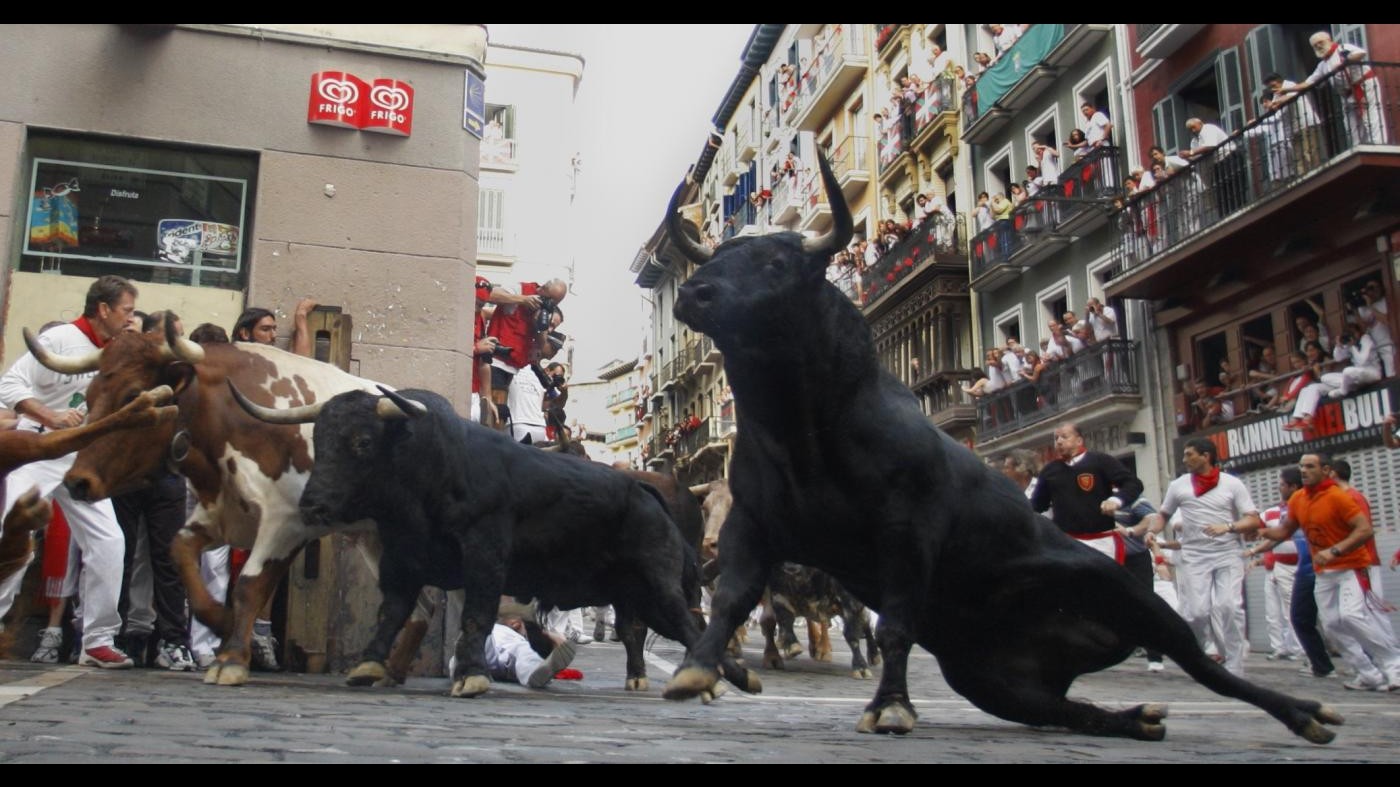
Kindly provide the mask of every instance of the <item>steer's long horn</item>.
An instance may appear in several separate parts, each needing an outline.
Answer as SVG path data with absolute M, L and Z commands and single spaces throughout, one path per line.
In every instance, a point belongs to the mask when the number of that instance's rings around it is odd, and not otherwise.
M 39 343 L 36 336 L 26 326 L 22 331 L 23 338 L 34 358 L 47 368 L 56 372 L 74 375 L 97 371 L 102 350 L 94 350 L 83 356 L 66 356 L 53 353 Z
M 174 319 L 166 319 L 164 325 L 164 332 L 166 343 L 176 359 L 193 364 L 202 362 L 205 358 L 205 352 L 202 346 L 185 338 L 177 333 Z
M 818 162 L 824 187 L 832 214 L 833 226 L 829 232 L 816 238 L 803 239 L 803 249 L 810 254 L 831 255 L 841 251 L 849 242 L 853 233 L 853 220 L 839 183 L 825 156 L 818 153 Z M 822 259 L 822 265 L 826 265 L 827 261 Z
M 395 392 L 383 386 L 378 386 L 385 398 L 378 401 L 376 411 L 380 418 L 386 420 L 412 418 L 420 417 L 428 412 L 426 405 L 416 401 L 410 400 Z
M 246 398 L 238 389 L 230 379 L 227 383 L 233 396 L 240 406 L 250 415 L 267 423 L 291 425 L 310 423 L 314 422 L 325 402 L 321 402 L 285 409 L 261 406 Z
M 689 486 L 689 492 L 698 498 L 702 499 L 709 494 L 710 488 L 709 482 L 704 484 Z
M 687 187 L 693 182 L 689 173 L 679 185 L 673 195 L 667 209 L 666 220 L 666 227 L 672 241 L 685 256 L 697 264 L 705 264 L 713 255 L 713 250 L 692 240 L 684 231 L 678 211 L 682 197 Z

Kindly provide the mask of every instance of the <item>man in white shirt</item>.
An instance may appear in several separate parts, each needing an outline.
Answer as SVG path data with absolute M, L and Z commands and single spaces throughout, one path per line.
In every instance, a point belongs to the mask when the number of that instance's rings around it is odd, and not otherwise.
M 1191 118 L 1186 121 L 1185 126 L 1193 135 L 1188 149 L 1182 153 L 1186 159 L 1194 160 L 1203 156 L 1226 142 L 1229 136 L 1219 125 L 1204 122 L 1199 118 Z
M 1311 95 L 1299 95 L 1291 89 L 1298 87 L 1296 83 L 1272 72 L 1264 77 L 1263 82 L 1273 94 L 1272 108 L 1278 108 L 1283 119 L 1283 127 L 1291 132 L 1291 143 L 1295 157 L 1296 172 L 1301 175 L 1315 169 L 1320 163 L 1322 155 L 1321 119 L 1317 112 Z
M 1111 134 L 1113 126 L 1106 114 L 1094 108 L 1092 104 L 1086 102 L 1081 105 L 1081 112 L 1087 122 L 1084 132 L 1086 140 L 1091 147 L 1099 147 L 1104 145 L 1111 144 Z
M 1356 308 L 1357 323 L 1372 339 L 1375 345 L 1375 352 L 1380 361 L 1384 377 L 1391 377 L 1396 375 L 1394 345 L 1390 327 L 1387 302 L 1381 282 L 1377 279 L 1372 279 L 1364 284 L 1360 292 L 1362 299 L 1367 303 Z
M 1312 75 L 1300 85 L 1282 88 L 1282 92 L 1297 92 L 1324 81 L 1329 81 L 1343 103 L 1343 116 L 1351 145 L 1366 144 L 1383 144 L 1388 141 L 1379 81 L 1375 71 L 1365 62 L 1367 51 L 1351 44 L 1334 42 L 1329 32 L 1317 32 L 1308 40 L 1319 61 Z
M 125 543 L 110 498 L 96 503 L 74 500 L 61 482 L 74 461 L 75 453 L 63 457 L 24 465 L 10 474 L 5 491 L 4 511 L 8 513 L 22 493 L 37 485 L 42 497 L 53 500 L 63 511 L 83 561 L 81 581 L 82 645 L 80 665 L 119 669 L 132 667 L 134 662 L 114 646 L 114 637 L 122 627 L 117 605 L 122 580 Z M 31 352 L 24 354 L 0 379 L 0 403 L 21 415 L 17 429 L 39 432 L 79 426 L 86 417 L 85 391 L 95 372 L 74 375 L 55 372 L 41 365 Z M 37 337 L 39 344 L 56 356 L 83 356 L 96 353 L 123 330 L 135 310 L 137 289 L 124 278 L 109 275 L 97 279 L 88 290 L 83 315 L 73 322 L 55 327 Z M 21 570 L 0 586 L 0 616 L 8 610 L 24 576 Z
M 516 442 L 542 443 L 547 441 L 543 404 L 545 386 L 541 380 L 537 364 L 531 364 L 513 376 L 508 390 L 507 405 L 510 415 L 510 434 Z
M 1167 520 L 1179 510 L 1182 514 L 1180 534 L 1182 564 L 1178 572 L 1178 589 L 1182 615 L 1203 646 L 1212 637 L 1224 658 L 1224 667 L 1237 676 L 1244 676 L 1243 662 L 1248 646 L 1244 631 L 1243 586 L 1244 569 L 1240 534 L 1250 533 L 1262 527 L 1257 510 L 1243 481 L 1216 468 L 1217 447 L 1208 439 L 1198 438 L 1186 442 L 1182 458 L 1188 472 L 1170 483 L 1162 504 L 1161 516 Z
M 1199 118 L 1190 118 L 1184 125 L 1193 135 L 1189 148 L 1182 153 L 1184 157 L 1194 162 L 1203 159 L 1197 166 L 1208 173 L 1209 193 L 1202 203 L 1215 211 L 1209 220 L 1214 220 L 1228 215 L 1241 206 L 1245 184 L 1240 158 L 1229 141 L 1229 135 L 1219 125 L 1204 122 Z M 1216 155 L 1208 155 L 1222 146 L 1227 146 Z
M 1058 182 L 1060 175 L 1060 163 L 1058 151 L 1043 142 L 1036 141 L 1032 147 L 1036 160 L 1039 173 L 1038 181 L 1042 187 L 1054 187 Z
M 1086 303 L 1086 318 L 1092 330 L 1096 342 L 1100 342 L 1110 339 L 1118 338 L 1119 334 L 1118 318 L 1113 307 L 1105 305 L 1096 297 L 1090 297 Z

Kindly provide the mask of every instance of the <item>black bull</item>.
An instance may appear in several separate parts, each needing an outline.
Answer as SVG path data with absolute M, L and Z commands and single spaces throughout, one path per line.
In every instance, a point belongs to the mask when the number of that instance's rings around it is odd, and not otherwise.
M 757 603 L 772 567 L 783 559 L 823 569 L 880 615 L 877 638 L 887 662 L 876 694 L 856 726 L 861 732 L 909 732 L 916 718 L 905 683 L 909 651 L 915 641 L 936 656 L 948 685 L 980 708 L 1009 721 L 1153 740 L 1164 737 L 1165 706 L 1147 704 L 1114 713 L 1065 696 L 1076 677 L 1121 663 L 1137 645 L 1160 650 L 1212 691 L 1255 704 L 1313 743 L 1329 742 L 1342 718 L 1329 708 L 1254 685 L 1224 670 L 1202 652 L 1183 619 L 1113 562 L 1075 542 L 1030 508 L 1020 490 L 927 420 L 910 390 L 879 366 L 868 326 L 857 308 L 823 277 L 829 258 L 851 238 L 851 217 L 828 163 L 819 162 L 835 225 L 827 236 L 810 240 L 791 233 L 734 239 L 710 251 L 683 233 L 677 211 L 686 184 L 678 188 L 666 215 L 672 241 L 703 267 L 681 286 L 675 308 L 677 319 L 710 336 L 720 350 L 742 420 L 730 469 L 734 504 L 720 537 L 721 574 L 709 628 L 666 689 L 667 698 L 686 698 L 712 689 L 727 636 Z
M 381 398 L 359 391 L 328 399 L 316 417 L 314 435 L 317 460 L 300 502 L 307 523 L 334 522 L 349 514 L 376 519 L 383 548 L 380 569 L 381 604 L 376 632 L 350 679 L 354 683 L 373 683 L 385 677 L 384 662 L 423 585 L 465 590 L 451 695 L 472 697 L 488 689 L 484 644 L 495 621 L 500 595 L 536 596 L 544 606 L 614 605 L 618 632 L 627 651 L 627 689 L 645 690 L 644 633 L 634 620 L 690 647 L 701 633 L 690 613 L 687 597 L 698 597 L 698 565 L 693 550 L 687 548 L 655 490 L 605 466 L 518 444 L 499 432 L 458 417 L 445 399 L 429 391 L 386 392 L 398 413 L 387 419 Z M 743 671 L 731 662 L 728 674 L 737 679 Z

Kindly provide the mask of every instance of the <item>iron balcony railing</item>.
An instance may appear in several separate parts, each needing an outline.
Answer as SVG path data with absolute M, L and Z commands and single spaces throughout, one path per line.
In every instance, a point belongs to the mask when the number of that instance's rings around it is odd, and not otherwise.
M 747 226 L 751 226 L 757 224 L 757 209 L 750 201 L 743 200 L 738 203 L 738 207 L 726 218 L 722 234 L 723 240 L 728 240 L 734 237 Z
M 868 138 L 856 136 L 846 138 L 832 150 L 830 162 L 834 173 L 839 181 L 853 171 L 868 171 Z
M 903 154 L 912 138 L 913 130 L 913 116 L 902 112 L 891 122 L 888 118 L 884 120 L 879 140 L 879 156 L 880 172 L 882 176 Z
M 885 46 L 896 39 L 895 33 L 905 25 L 894 24 L 874 25 L 876 30 L 875 45 L 877 50 L 883 50 Z
M 678 457 L 691 456 L 708 443 L 712 425 L 713 418 L 706 418 L 701 421 L 699 426 L 692 431 L 681 435 L 676 444 L 676 453 Z
M 606 401 L 606 407 L 611 407 L 624 402 L 632 402 L 635 398 L 638 390 L 635 386 L 631 386 L 608 397 Z
M 890 289 L 929 259 L 935 257 L 949 258 L 959 256 L 966 243 L 965 217 L 961 214 L 952 217 L 942 212 L 930 216 L 863 273 L 861 282 L 866 304 L 871 303 L 884 292 Z
M 912 131 L 912 135 L 916 136 L 943 112 L 956 110 L 956 76 L 944 75 L 935 78 L 928 82 L 916 101 Z
M 1349 70 L 1337 72 L 1250 123 L 1225 142 L 1147 191 L 1131 198 L 1119 215 L 1119 276 L 1156 259 L 1220 225 L 1280 195 L 1361 145 L 1396 145 L 1400 64 L 1362 63 Z
M 802 100 L 809 103 L 815 99 L 827 85 L 847 56 L 858 57 L 865 55 L 863 37 L 859 34 L 851 36 L 845 35 L 845 26 L 837 25 L 829 39 L 813 57 L 801 81 Z
M 511 253 L 508 233 L 503 229 L 477 227 L 477 253 L 482 254 L 494 254 L 503 255 Z
M 638 426 L 634 424 L 616 430 L 607 434 L 606 438 L 606 442 L 610 444 L 623 441 L 630 438 L 635 438 L 638 433 Z
M 775 220 L 783 213 L 790 208 L 800 208 L 802 201 L 802 185 L 801 180 L 803 173 L 799 171 L 794 175 L 790 175 L 786 172 L 780 172 L 778 179 L 772 186 L 772 194 L 770 216 Z
M 1058 180 L 1059 194 L 1069 200 L 1059 204 L 1059 221 L 1064 224 L 1085 210 L 1105 210 L 1105 204 L 1096 201 L 1110 199 L 1123 193 L 1122 182 L 1123 169 L 1120 158 L 1120 148 L 1112 145 L 1104 145 L 1091 149 L 1083 158 L 1073 162 L 1064 171 Z
M 493 139 L 483 139 L 479 147 L 480 163 L 485 164 L 515 164 L 517 160 L 517 140 L 513 139 L 495 138 Z
M 1141 395 L 1136 360 L 1138 343 L 1130 340 L 1110 339 L 1093 344 L 1062 361 L 1052 362 L 1042 373 L 1037 382 L 1022 381 L 977 399 L 979 429 L 978 440 L 982 442 L 1017 431 L 1083 405 L 1115 395 Z

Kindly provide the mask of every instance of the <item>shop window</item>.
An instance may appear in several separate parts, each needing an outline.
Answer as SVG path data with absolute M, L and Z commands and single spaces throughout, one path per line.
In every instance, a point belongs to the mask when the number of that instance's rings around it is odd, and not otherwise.
M 38 135 L 30 137 L 29 200 L 18 270 L 90 277 L 115 274 L 135 280 L 241 289 L 248 243 L 245 233 L 256 173 L 256 158 L 221 152 L 171 148 L 55 135 Z
M 1290 349 L 1300 349 L 1302 344 L 1312 332 L 1308 327 L 1317 328 L 1325 325 L 1324 299 L 1322 293 L 1316 292 L 1307 295 L 1303 298 L 1290 304 L 1288 308 L 1288 314 L 1290 321 L 1290 334 L 1292 341 Z

